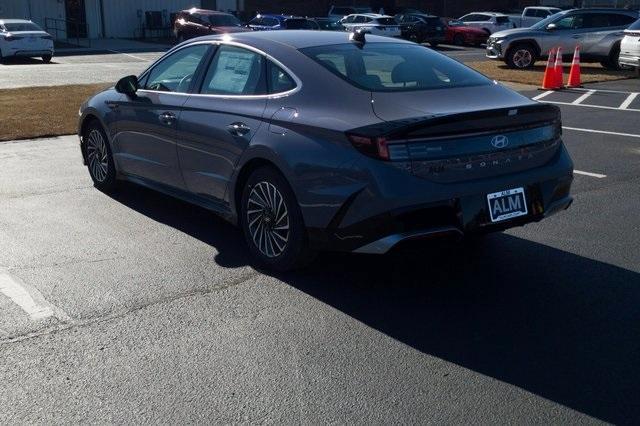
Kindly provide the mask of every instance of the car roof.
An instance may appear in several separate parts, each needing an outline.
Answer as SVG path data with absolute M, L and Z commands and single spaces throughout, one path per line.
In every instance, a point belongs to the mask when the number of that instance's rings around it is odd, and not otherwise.
M 204 15 L 231 15 L 228 13 L 224 12 L 205 9 L 201 9 L 194 8 L 190 9 L 187 9 L 180 11 L 184 13 L 189 13 L 191 14 L 196 13 Z
M 230 40 L 260 49 L 263 49 L 268 42 L 276 43 L 296 49 L 302 49 L 311 47 L 349 43 L 350 32 L 332 31 L 285 30 L 280 31 L 266 31 L 246 32 L 221 35 L 214 35 L 201 37 L 193 40 Z M 371 35 L 366 35 L 367 42 L 386 43 L 413 44 L 410 42 L 395 38 Z

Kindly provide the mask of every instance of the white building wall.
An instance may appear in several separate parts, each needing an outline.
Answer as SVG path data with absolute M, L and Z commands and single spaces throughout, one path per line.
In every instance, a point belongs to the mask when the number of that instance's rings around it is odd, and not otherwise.
M 86 23 L 88 28 L 88 34 L 90 38 L 102 38 L 102 26 L 100 16 L 100 0 L 85 0 Z M 110 0 L 106 0 L 107 2 Z
M 45 28 L 45 17 L 50 18 L 65 19 L 65 11 L 64 2 L 56 0 L 0 0 L 0 18 L 30 19 Z M 64 28 L 63 24 L 59 23 L 59 28 Z M 61 37 L 64 34 L 60 33 Z
M 140 29 L 144 20 L 144 13 L 147 11 L 162 11 L 166 10 L 166 23 L 169 27 L 169 14 L 193 7 L 200 7 L 200 0 L 139 0 L 135 1 L 129 0 L 104 0 L 104 13 L 105 37 L 114 38 L 131 38 L 140 36 Z M 138 11 L 141 11 L 141 16 L 138 16 Z

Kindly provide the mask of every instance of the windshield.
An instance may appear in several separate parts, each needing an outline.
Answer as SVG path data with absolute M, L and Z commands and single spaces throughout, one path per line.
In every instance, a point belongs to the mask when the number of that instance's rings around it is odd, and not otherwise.
M 628 27 L 629 30 L 640 30 L 640 20 L 639 20 L 635 22 Z
M 8 32 L 34 31 L 43 31 L 40 27 L 34 23 L 30 22 L 25 22 L 23 23 L 5 23 L 4 26 Z
M 363 47 L 352 43 L 314 47 L 302 49 L 302 52 L 330 71 L 357 87 L 370 91 L 385 92 L 393 92 L 414 91 L 472 86 L 490 84 L 490 80 L 458 62 L 443 55 L 418 45 L 393 43 L 365 43 Z
M 565 15 L 567 11 L 562 11 L 564 12 L 559 12 L 552 15 L 546 18 L 531 26 L 531 28 L 538 30 L 543 29 L 545 29 L 549 24 L 554 22 L 555 21 L 560 17 Z
M 209 21 L 211 25 L 220 27 L 229 26 L 240 26 L 241 22 L 233 15 L 225 15 L 220 14 L 220 15 L 209 15 Z

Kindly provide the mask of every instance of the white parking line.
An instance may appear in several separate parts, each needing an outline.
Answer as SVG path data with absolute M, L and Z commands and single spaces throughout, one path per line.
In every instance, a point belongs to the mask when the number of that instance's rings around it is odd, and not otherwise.
M 631 93 L 620 106 L 619 108 L 622 109 L 627 109 L 629 106 L 635 99 L 638 95 L 638 93 Z
M 567 102 L 551 101 L 542 101 L 542 102 L 550 104 L 565 105 L 569 106 L 584 107 L 600 109 L 612 110 L 619 111 L 640 112 L 640 109 L 633 109 L 629 108 L 625 109 L 621 109 L 618 107 L 614 107 L 595 105 L 585 104 L 581 104 L 575 105 L 577 104 Z
M 121 54 L 135 59 L 147 62 L 150 62 L 150 60 L 137 56 L 123 52 L 118 51 L 109 49 L 106 49 L 109 51 L 117 54 Z
M 640 138 L 640 134 L 635 134 L 615 132 L 609 131 L 590 129 L 578 128 L 563 126 L 563 130 L 567 130 L 574 131 L 591 133 L 602 134 L 617 136 L 637 138 Z
M 574 170 L 574 173 L 577 174 L 592 177 L 601 179 L 602 178 L 606 178 L 607 176 L 607 175 L 589 172 L 577 170 Z
M 542 99 L 547 96 L 555 92 L 551 90 L 549 91 L 547 91 L 533 98 L 533 100 L 537 100 L 535 101 Z
M 578 105 L 580 104 L 589 97 L 597 91 L 594 90 L 589 90 L 588 92 L 582 95 L 571 103 L 574 105 Z
M 60 320 L 68 323 L 71 319 L 65 312 L 58 308 L 47 302 L 39 291 L 35 288 L 31 288 L 17 278 L 9 274 L 6 270 L 0 269 L 0 292 L 10 299 L 34 320 L 42 320 L 54 316 Z

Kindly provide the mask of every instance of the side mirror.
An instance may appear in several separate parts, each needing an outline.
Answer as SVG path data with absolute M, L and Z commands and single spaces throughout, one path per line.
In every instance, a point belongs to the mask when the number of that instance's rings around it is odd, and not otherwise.
M 557 25 L 553 23 L 551 23 L 547 25 L 546 30 L 551 31 L 553 31 L 557 29 Z
M 136 93 L 139 87 L 138 79 L 136 75 L 132 75 L 121 78 L 115 85 L 115 90 L 120 93 L 125 94 L 129 96 L 135 96 Z

